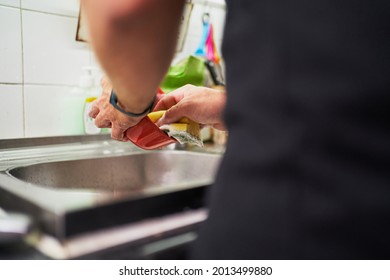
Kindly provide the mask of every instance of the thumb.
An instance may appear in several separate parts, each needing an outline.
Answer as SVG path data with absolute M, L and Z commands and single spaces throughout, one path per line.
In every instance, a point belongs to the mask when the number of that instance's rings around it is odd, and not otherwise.
M 161 125 L 173 123 L 177 121 L 183 117 L 183 116 L 181 113 L 181 106 L 175 105 L 173 106 L 165 112 L 165 113 L 156 123 L 157 126 L 161 126 Z

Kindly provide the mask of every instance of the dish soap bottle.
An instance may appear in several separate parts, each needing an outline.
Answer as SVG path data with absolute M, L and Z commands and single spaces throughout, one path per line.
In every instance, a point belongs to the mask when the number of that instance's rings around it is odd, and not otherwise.
M 94 119 L 88 116 L 93 102 L 95 100 L 100 96 L 101 92 L 100 88 L 96 87 L 94 78 L 92 74 L 93 67 L 83 67 L 85 74 L 80 79 L 80 90 L 84 92 L 85 99 L 84 104 L 83 118 L 84 124 L 84 132 L 87 134 L 98 134 L 101 132 L 101 128 L 96 127 L 94 123 Z

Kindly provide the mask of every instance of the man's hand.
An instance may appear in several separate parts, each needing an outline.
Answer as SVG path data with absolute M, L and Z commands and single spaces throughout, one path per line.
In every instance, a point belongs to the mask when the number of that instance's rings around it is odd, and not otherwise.
M 103 90 L 101 97 L 100 97 L 92 103 L 92 107 L 90 113 L 89 111 L 89 116 L 95 119 L 95 126 L 102 128 L 111 128 L 111 137 L 116 140 L 121 141 L 129 141 L 125 133 L 128 128 L 133 126 L 137 124 L 143 117 L 132 118 L 122 113 L 116 109 L 111 105 L 109 101 L 111 93 L 112 87 L 110 81 L 103 77 L 101 83 Z
M 226 101 L 226 95 L 224 91 L 203 87 L 199 87 L 191 85 L 187 85 L 173 91 L 161 98 L 154 109 L 154 111 L 163 110 L 167 110 L 163 117 L 156 122 L 158 126 L 175 122 L 184 117 L 188 118 L 203 125 L 209 125 L 220 130 L 226 130 L 222 118 L 222 114 Z

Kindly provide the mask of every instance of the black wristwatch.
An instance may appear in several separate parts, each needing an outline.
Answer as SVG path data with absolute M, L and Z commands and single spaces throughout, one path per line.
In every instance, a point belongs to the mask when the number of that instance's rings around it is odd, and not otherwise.
M 125 114 L 132 117 L 139 117 L 143 116 L 152 111 L 156 98 L 156 96 L 155 95 L 152 101 L 144 111 L 140 113 L 134 113 L 123 110 L 122 108 L 118 106 L 118 100 L 116 94 L 114 90 L 112 90 L 111 93 L 110 100 L 110 104 L 115 108 L 124 114 Z

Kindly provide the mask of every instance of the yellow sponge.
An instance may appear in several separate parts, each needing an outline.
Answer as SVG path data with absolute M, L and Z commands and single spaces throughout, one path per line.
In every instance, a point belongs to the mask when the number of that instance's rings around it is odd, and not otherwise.
M 152 112 L 147 115 L 152 122 L 154 123 L 164 115 L 166 111 L 164 110 L 160 111 L 156 111 Z
M 200 125 L 197 123 L 187 118 L 181 118 L 178 123 L 166 124 L 161 126 L 160 129 L 167 133 L 171 137 L 175 138 L 180 144 L 187 143 L 194 144 L 201 147 L 204 145 L 200 137 Z M 165 111 L 156 111 L 149 114 L 148 113 L 148 117 L 154 122 L 155 122 L 164 115 Z

